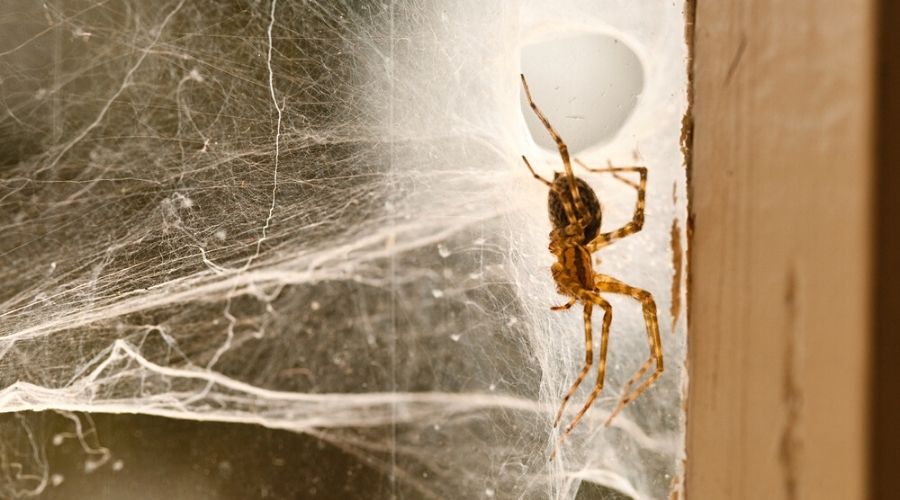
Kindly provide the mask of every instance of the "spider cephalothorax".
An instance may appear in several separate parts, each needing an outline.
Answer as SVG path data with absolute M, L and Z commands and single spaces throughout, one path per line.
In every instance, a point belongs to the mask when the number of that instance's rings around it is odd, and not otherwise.
M 574 175 L 566 145 L 534 102 L 523 74 L 522 83 L 530 106 L 556 143 L 565 171 L 555 173 L 553 183 L 538 175 L 524 156 L 525 163 L 532 175 L 550 189 L 548 209 L 553 229 L 550 234 L 550 252 L 557 258 L 550 269 L 558 291 L 569 299 L 564 305 L 550 308 L 556 311 L 566 310 L 579 302 L 583 304 L 586 357 L 584 366 L 564 397 L 557 413 L 554 426 L 558 425 L 568 402 L 591 368 L 593 361 L 592 310 L 595 305 L 603 310 L 603 314 L 597 381 L 587 401 L 563 433 L 550 457 L 552 460 L 562 442 L 572 431 L 599 395 L 604 385 L 608 339 L 612 316 L 612 305 L 601 296 L 600 292 L 628 295 L 641 303 L 650 346 L 650 355 L 624 387 L 622 396 L 606 421 L 606 426 L 630 402 L 651 386 L 663 371 L 663 357 L 655 301 L 650 293 L 609 276 L 595 272 L 592 254 L 620 239 L 638 232 L 643 228 L 647 178 L 647 168 L 642 166 L 591 168 L 575 160 L 589 172 L 609 173 L 637 190 L 637 200 L 632 220 L 620 228 L 607 232 L 601 232 L 601 206 L 595 193 L 587 183 Z M 636 183 L 619 175 L 626 172 L 638 173 L 641 179 Z M 632 391 L 633 386 L 652 368 L 656 369 Z

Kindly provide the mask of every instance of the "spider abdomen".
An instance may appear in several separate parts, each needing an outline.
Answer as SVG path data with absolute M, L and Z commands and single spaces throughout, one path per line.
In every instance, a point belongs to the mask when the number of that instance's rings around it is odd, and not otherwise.
M 549 217 L 554 229 L 563 229 L 572 223 L 567 216 L 561 195 L 574 208 L 576 217 L 581 215 L 571 196 L 571 191 L 568 179 L 563 173 L 555 172 L 553 187 L 549 192 L 548 205 Z M 575 177 L 575 181 L 581 201 L 589 215 L 588 219 L 584 224 L 584 237 L 577 243 L 585 244 L 593 240 L 596 236 L 600 229 L 602 215 L 600 203 L 593 189 L 582 179 Z

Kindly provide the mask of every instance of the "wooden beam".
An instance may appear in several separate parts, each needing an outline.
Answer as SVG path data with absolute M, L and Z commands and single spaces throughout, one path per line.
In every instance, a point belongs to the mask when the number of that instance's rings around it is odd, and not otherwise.
M 868 361 L 871 336 L 872 235 L 871 184 L 874 168 L 874 0 L 697 0 L 694 45 L 693 159 L 690 173 L 692 236 L 690 247 L 689 318 L 689 390 L 686 494 L 689 500 L 780 500 L 865 499 L 868 492 Z
M 870 436 L 872 451 L 872 500 L 895 500 L 900 492 L 900 475 L 897 470 L 900 460 L 900 355 L 900 218 L 897 213 L 900 206 L 900 108 L 900 31 L 896 28 L 900 22 L 900 4 L 895 0 L 880 0 L 878 52 L 878 115 L 876 119 L 878 130 L 877 161 L 878 165 L 875 199 L 876 240 L 877 244 L 874 267 L 875 291 L 875 335 L 872 352 L 872 426 Z

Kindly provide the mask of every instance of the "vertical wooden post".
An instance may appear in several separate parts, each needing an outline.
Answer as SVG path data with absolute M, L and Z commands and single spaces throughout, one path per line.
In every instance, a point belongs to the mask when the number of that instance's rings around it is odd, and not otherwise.
M 697 0 L 694 45 L 693 159 L 690 176 L 693 231 L 690 249 L 688 453 L 686 488 L 687 500 L 854 500 L 868 497 L 868 363 L 871 334 L 872 177 L 874 169 L 874 0 Z
M 900 215 L 900 105 L 900 32 L 897 28 L 900 21 L 900 4 L 895 0 L 880 0 L 878 15 L 879 32 L 878 49 L 878 101 L 876 122 L 878 129 L 877 161 L 878 165 L 875 194 L 876 250 L 873 276 L 875 280 L 875 336 L 873 340 L 872 379 L 873 414 L 870 441 L 872 448 L 872 500 L 895 500 L 900 492 L 900 394 Z

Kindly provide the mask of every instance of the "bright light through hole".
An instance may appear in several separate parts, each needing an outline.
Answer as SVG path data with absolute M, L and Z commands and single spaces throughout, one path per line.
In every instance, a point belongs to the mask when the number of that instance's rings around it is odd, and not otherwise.
M 644 71 L 636 54 L 623 42 L 608 35 L 596 33 L 580 33 L 556 38 L 527 45 L 522 50 L 521 60 L 523 72 L 542 108 L 574 153 L 602 144 L 612 139 L 633 112 L 644 85 Z M 538 144 L 549 149 L 555 149 L 555 144 L 529 109 L 523 95 L 522 107 L 530 132 Z

